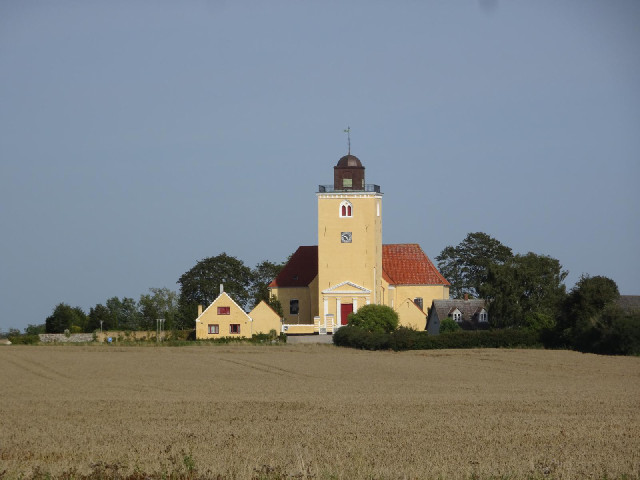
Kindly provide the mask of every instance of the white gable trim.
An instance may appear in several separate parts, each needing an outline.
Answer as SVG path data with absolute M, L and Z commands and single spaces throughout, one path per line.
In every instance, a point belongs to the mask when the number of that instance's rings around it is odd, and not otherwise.
M 322 291 L 322 295 L 370 295 L 371 291 L 350 281 L 345 281 L 327 289 Z M 340 289 L 345 286 L 351 289 Z
M 226 292 L 222 292 L 202 313 L 202 314 L 197 317 L 196 322 L 200 322 L 200 318 L 211 308 L 223 297 L 231 301 L 235 307 L 239 309 L 247 318 L 249 321 L 253 322 L 253 319 L 234 301 L 232 297 L 229 296 Z

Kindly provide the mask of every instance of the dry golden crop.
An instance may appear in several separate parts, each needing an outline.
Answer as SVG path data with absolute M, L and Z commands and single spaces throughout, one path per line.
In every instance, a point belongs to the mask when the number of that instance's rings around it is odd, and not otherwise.
M 564 351 L 524 350 L 482 350 L 402 352 L 369 352 L 338 348 L 330 345 L 250 346 L 129 347 L 103 345 L 95 346 L 0 346 L 0 477 L 13 478 L 46 471 L 55 476 L 74 470 L 83 475 L 101 468 L 102 472 L 195 473 L 203 477 L 242 478 L 417 478 L 640 478 L 640 358 L 596 356 Z

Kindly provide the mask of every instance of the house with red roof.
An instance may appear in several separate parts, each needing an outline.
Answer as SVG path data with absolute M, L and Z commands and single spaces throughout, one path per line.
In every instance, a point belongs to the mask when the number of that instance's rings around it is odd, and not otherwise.
M 365 168 L 356 156 L 349 154 L 340 159 L 334 169 L 334 184 L 320 185 L 317 193 L 318 203 L 318 245 L 299 247 L 279 274 L 269 285 L 271 295 L 278 298 L 283 307 L 285 328 L 288 333 L 331 333 L 348 322 L 348 315 L 367 303 L 386 305 L 398 312 L 401 325 L 421 330 L 426 328 L 426 309 L 435 299 L 448 299 L 450 284 L 439 272 L 418 244 L 382 244 L 382 194 L 379 185 L 365 183 Z

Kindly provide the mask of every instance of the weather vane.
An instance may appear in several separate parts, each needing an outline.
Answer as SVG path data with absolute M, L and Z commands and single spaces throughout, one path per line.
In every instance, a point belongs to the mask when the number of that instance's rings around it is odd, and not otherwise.
M 348 125 L 347 129 L 344 130 L 345 134 L 346 132 L 348 136 L 348 155 L 350 155 L 350 128 Z

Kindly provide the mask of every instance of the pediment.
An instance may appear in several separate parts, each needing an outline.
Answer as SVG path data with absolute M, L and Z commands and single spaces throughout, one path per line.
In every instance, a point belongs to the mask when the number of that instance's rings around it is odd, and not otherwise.
M 370 290 L 349 281 L 345 281 L 322 291 L 323 294 L 346 295 L 360 294 L 362 295 L 369 294 L 372 292 Z

